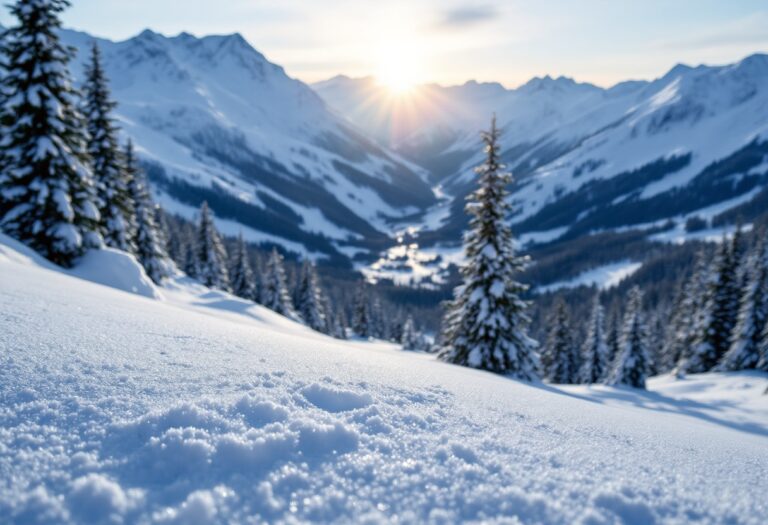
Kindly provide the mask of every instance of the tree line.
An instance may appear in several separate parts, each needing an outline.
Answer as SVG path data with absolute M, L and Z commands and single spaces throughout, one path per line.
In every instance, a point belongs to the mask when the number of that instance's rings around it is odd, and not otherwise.
M 341 339 L 351 337 L 380 339 L 402 344 L 406 350 L 426 350 L 430 344 L 423 333 L 423 329 L 404 308 L 385 300 L 377 290 L 360 278 L 353 282 L 335 281 L 334 286 L 341 289 L 335 298 L 328 293 L 328 285 L 323 283 L 316 265 L 307 257 L 300 261 L 288 258 L 275 246 L 268 249 L 245 241 L 241 233 L 236 239 L 223 237 L 215 226 L 214 215 L 205 201 L 197 214 L 197 222 L 193 223 L 177 216 L 163 215 L 163 227 L 167 234 L 169 255 L 186 274 L 209 287 L 229 292 L 237 296 L 260 304 L 286 317 L 301 322 L 314 330 Z
M 10 8 L 19 23 L 2 34 L 3 77 L 0 86 L 0 228 L 59 265 L 70 266 L 88 249 L 107 246 L 133 254 L 157 284 L 181 269 L 206 286 L 230 292 L 334 337 L 370 337 L 400 342 L 406 349 L 435 351 L 440 360 L 531 381 L 542 377 L 554 383 L 609 383 L 644 388 L 648 374 L 673 370 L 680 374 L 717 370 L 768 369 L 768 250 L 764 230 L 746 238 L 739 230 L 731 241 L 722 241 L 714 255 L 703 249 L 694 268 L 680 285 L 674 304 L 660 301 L 655 310 L 645 309 L 642 289 L 634 287 L 623 302 L 623 320 L 606 329 L 604 309 L 598 296 L 594 301 L 584 340 L 577 344 L 567 306 L 561 302 L 552 310 L 543 347 L 530 334 L 529 303 L 524 299 L 528 287 L 517 280 L 530 261 L 515 252 L 508 218 L 511 214 L 507 190 L 511 178 L 500 161 L 500 132 L 494 119 L 482 138 L 487 158 L 476 170 L 478 187 L 468 198 L 469 229 L 464 236 L 465 261 L 460 267 L 461 279 L 447 308 L 436 344 L 431 345 L 411 317 L 384 301 L 361 279 L 351 299 L 337 300 L 333 307 L 313 264 L 307 259 L 290 280 L 283 255 L 275 248 L 265 257 L 257 256 L 242 237 L 227 241 L 218 233 L 211 210 L 203 202 L 195 225 L 167 216 L 154 202 L 130 141 L 121 144 L 113 113 L 115 109 L 97 45 L 93 44 L 82 90 L 74 89 L 68 66 L 74 51 L 61 45 L 59 15 L 70 3 L 66 0 L 19 0 Z
M 746 235 L 739 227 L 731 239 L 723 238 L 716 248 L 706 245 L 699 247 L 693 264 L 672 287 L 671 300 L 659 300 L 656 305 L 643 307 L 641 289 L 636 286 L 630 291 L 623 322 L 606 322 L 600 293 L 596 293 L 586 335 L 580 345 L 573 335 L 578 332 L 572 319 L 582 317 L 572 314 L 566 302 L 559 298 L 547 322 L 548 332 L 542 351 L 545 377 L 552 382 L 568 384 L 611 382 L 610 372 L 616 368 L 614 358 L 621 353 L 621 341 L 634 341 L 632 348 L 633 362 L 643 376 L 662 373 L 674 373 L 681 377 L 686 374 L 715 371 L 768 370 L 768 241 L 765 229 L 761 227 Z M 637 374 L 632 386 L 642 386 L 641 374 Z

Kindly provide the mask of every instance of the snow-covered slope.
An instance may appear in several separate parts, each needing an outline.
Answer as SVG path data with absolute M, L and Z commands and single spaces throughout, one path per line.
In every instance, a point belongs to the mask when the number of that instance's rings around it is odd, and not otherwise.
M 605 89 L 563 78 L 536 78 L 514 90 L 499 85 L 470 83 L 454 87 L 425 86 L 407 102 L 390 103 L 372 80 L 338 77 L 314 86 L 320 95 L 358 126 L 374 129 L 380 142 L 391 145 L 432 172 L 433 181 L 453 203 L 436 206 L 422 218 L 405 225 L 419 232 L 421 247 L 444 243 L 457 244 L 465 226 L 464 197 L 475 185 L 473 169 L 483 160 L 477 131 L 487 126 L 493 112 L 503 127 L 504 160 L 517 178 L 512 193 L 514 215 L 510 218 L 516 232 L 529 240 L 547 242 L 569 241 L 595 232 L 634 229 L 664 228 L 679 235 L 690 218 L 713 219 L 712 209 L 720 213 L 738 206 L 750 207 L 753 217 L 768 198 L 768 82 L 768 55 L 755 54 L 729 66 L 677 66 L 653 82 L 627 82 Z
M 546 523 L 765 523 L 768 518 L 765 474 L 768 469 L 768 398 L 763 394 L 768 378 L 759 374 L 695 376 L 683 381 L 652 379 L 649 393 L 603 387 L 562 389 L 523 383 L 438 362 L 430 355 L 399 351 L 390 345 L 340 342 L 277 321 L 274 317 L 237 313 L 238 308 L 216 308 L 216 300 L 184 299 L 183 282 L 163 302 L 82 281 L 15 250 L 12 244 L 0 240 L 0 519 L 4 523 L 245 523 L 282 522 L 451 523 L 461 521 Z
M 281 67 L 271 63 L 238 34 L 198 38 L 185 33 L 170 38 L 148 30 L 122 43 L 98 39 L 125 133 L 134 139 L 162 202 L 169 210 L 190 217 L 204 198 L 221 219 L 235 222 L 249 240 L 278 242 L 289 248 L 317 256 L 345 258 L 338 248 L 350 244 L 370 249 L 387 243 L 389 219 L 411 214 L 435 202 L 421 170 L 367 139 L 331 111 L 308 86 L 288 76 Z M 82 66 L 93 38 L 85 33 L 63 31 L 64 41 L 78 49 L 77 60 L 73 67 L 76 78 L 82 78 Z

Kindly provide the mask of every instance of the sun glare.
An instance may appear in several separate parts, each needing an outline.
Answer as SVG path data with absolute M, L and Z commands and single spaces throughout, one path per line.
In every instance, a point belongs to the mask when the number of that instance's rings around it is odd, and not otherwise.
M 420 73 L 420 69 L 418 66 L 418 60 L 413 50 L 409 53 L 405 46 L 399 45 L 388 45 L 383 47 L 379 54 L 379 62 L 376 77 L 379 84 L 388 89 L 393 95 L 402 96 L 412 91 L 416 86 L 419 81 Z

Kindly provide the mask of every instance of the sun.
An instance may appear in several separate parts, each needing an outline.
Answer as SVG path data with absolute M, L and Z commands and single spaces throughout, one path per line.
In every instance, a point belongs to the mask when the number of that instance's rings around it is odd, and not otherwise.
M 400 44 L 389 44 L 381 47 L 379 54 L 376 78 L 379 84 L 387 89 L 392 95 L 399 96 L 407 95 L 415 89 L 424 70 L 419 67 L 418 55 L 412 48 L 409 53 L 408 46 Z

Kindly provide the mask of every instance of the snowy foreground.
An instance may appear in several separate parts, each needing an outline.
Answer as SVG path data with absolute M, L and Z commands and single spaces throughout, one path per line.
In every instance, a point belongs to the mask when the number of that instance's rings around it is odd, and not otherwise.
M 6 238 L 0 237 L 0 523 L 105 523 L 356 522 L 449 523 L 468 520 L 537 523 L 767 523 L 768 514 L 768 413 L 767 376 L 758 374 L 702 375 L 683 380 L 654 378 L 647 393 L 621 389 L 530 385 L 437 362 L 430 356 L 404 352 L 386 344 L 339 342 L 313 333 L 256 306 L 178 281 L 159 292 L 143 281 L 132 294 L 88 282 L 36 260 Z M 99 267 L 80 269 L 98 279 Z

